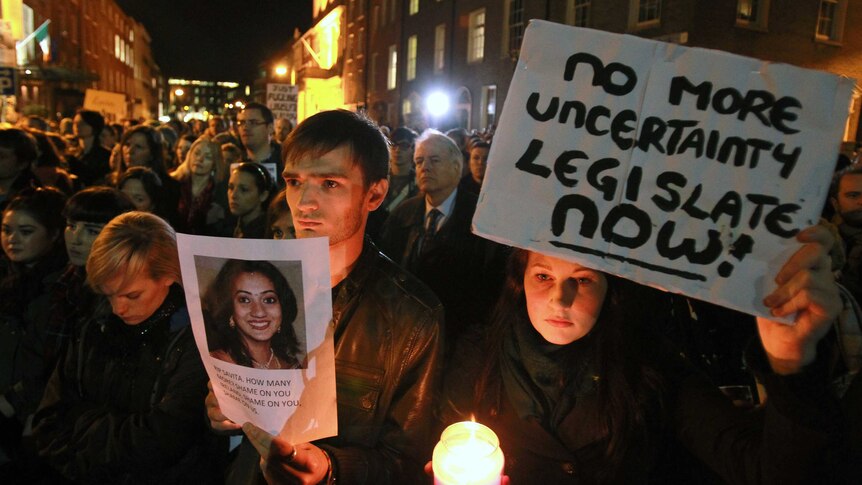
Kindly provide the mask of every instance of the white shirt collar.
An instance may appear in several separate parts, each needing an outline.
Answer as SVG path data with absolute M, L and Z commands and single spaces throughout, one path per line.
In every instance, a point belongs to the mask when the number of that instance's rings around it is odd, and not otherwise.
M 426 196 L 425 201 L 425 217 L 434 207 L 443 214 L 439 219 L 438 226 L 439 227 L 448 219 L 453 209 L 458 189 L 457 188 L 438 206 L 432 206 Z

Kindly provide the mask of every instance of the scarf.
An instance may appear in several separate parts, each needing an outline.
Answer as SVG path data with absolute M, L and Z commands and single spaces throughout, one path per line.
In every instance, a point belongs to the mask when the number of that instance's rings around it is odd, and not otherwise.
M 578 397 L 591 393 L 595 388 L 592 369 L 594 365 L 589 346 L 589 335 L 567 345 L 558 345 L 548 342 L 537 332 L 526 318 L 520 318 L 509 329 L 505 336 L 500 361 L 501 375 L 506 394 L 520 419 L 536 419 L 548 432 L 553 432 L 573 408 Z

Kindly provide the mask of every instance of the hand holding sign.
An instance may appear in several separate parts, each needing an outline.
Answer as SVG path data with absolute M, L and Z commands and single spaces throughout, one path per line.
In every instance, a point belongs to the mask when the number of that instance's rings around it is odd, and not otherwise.
M 303 483 L 314 484 L 321 483 L 327 476 L 331 468 L 330 460 L 324 451 L 311 443 L 306 443 L 293 445 L 279 437 L 271 435 L 265 431 L 250 423 L 245 423 L 242 428 L 249 440 L 261 456 L 260 466 L 267 483 Z
M 796 315 L 795 325 L 790 326 L 763 318 L 757 319 L 762 343 L 775 373 L 788 374 L 796 372 L 815 360 L 817 343 L 828 332 L 842 307 L 839 291 L 830 269 L 831 261 L 827 252 L 833 243 L 831 233 L 820 225 L 801 231 L 796 239 L 805 244 L 784 265 L 776 278 L 779 287 L 763 301 L 777 317 Z

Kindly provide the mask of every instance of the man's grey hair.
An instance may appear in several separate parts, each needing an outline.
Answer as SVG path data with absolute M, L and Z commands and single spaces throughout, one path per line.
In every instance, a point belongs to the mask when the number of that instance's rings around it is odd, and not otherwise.
M 428 142 L 435 143 L 444 148 L 445 152 L 447 152 L 450 160 L 454 161 L 458 166 L 458 170 L 462 172 L 464 162 L 462 153 L 455 142 L 443 133 L 435 129 L 427 129 L 415 140 L 415 145 L 417 149 L 422 144 Z

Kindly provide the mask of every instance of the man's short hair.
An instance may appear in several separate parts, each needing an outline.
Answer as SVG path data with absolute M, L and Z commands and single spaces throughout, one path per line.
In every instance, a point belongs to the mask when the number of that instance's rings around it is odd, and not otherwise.
M 266 124 L 274 124 L 274 119 L 272 111 L 266 106 L 264 104 L 253 102 L 248 104 L 243 108 L 242 112 L 249 111 L 247 110 L 255 109 L 260 112 L 262 117 Z
M 862 175 L 862 164 L 856 163 L 848 166 L 843 169 L 836 172 L 833 176 L 829 193 L 830 197 L 837 198 L 840 186 L 840 182 L 843 177 L 847 175 Z
M 449 153 L 450 159 L 456 162 L 460 170 L 463 170 L 464 156 L 460 149 L 454 140 L 447 135 L 435 129 L 426 129 L 415 141 L 417 148 L 421 144 L 427 142 L 435 143 L 444 148 L 445 151 Z
M 362 115 L 342 109 L 319 112 L 308 118 L 298 125 L 286 138 L 282 152 L 283 161 L 285 168 L 301 159 L 318 157 L 345 145 L 353 156 L 353 162 L 359 165 L 363 175 L 363 183 L 366 188 L 375 182 L 387 178 L 389 170 L 389 154 L 386 140 L 379 128 L 374 122 Z
M 390 139 L 393 144 L 403 141 L 407 141 L 411 144 L 413 144 L 419 135 L 413 130 L 407 127 L 399 127 L 391 132 Z

